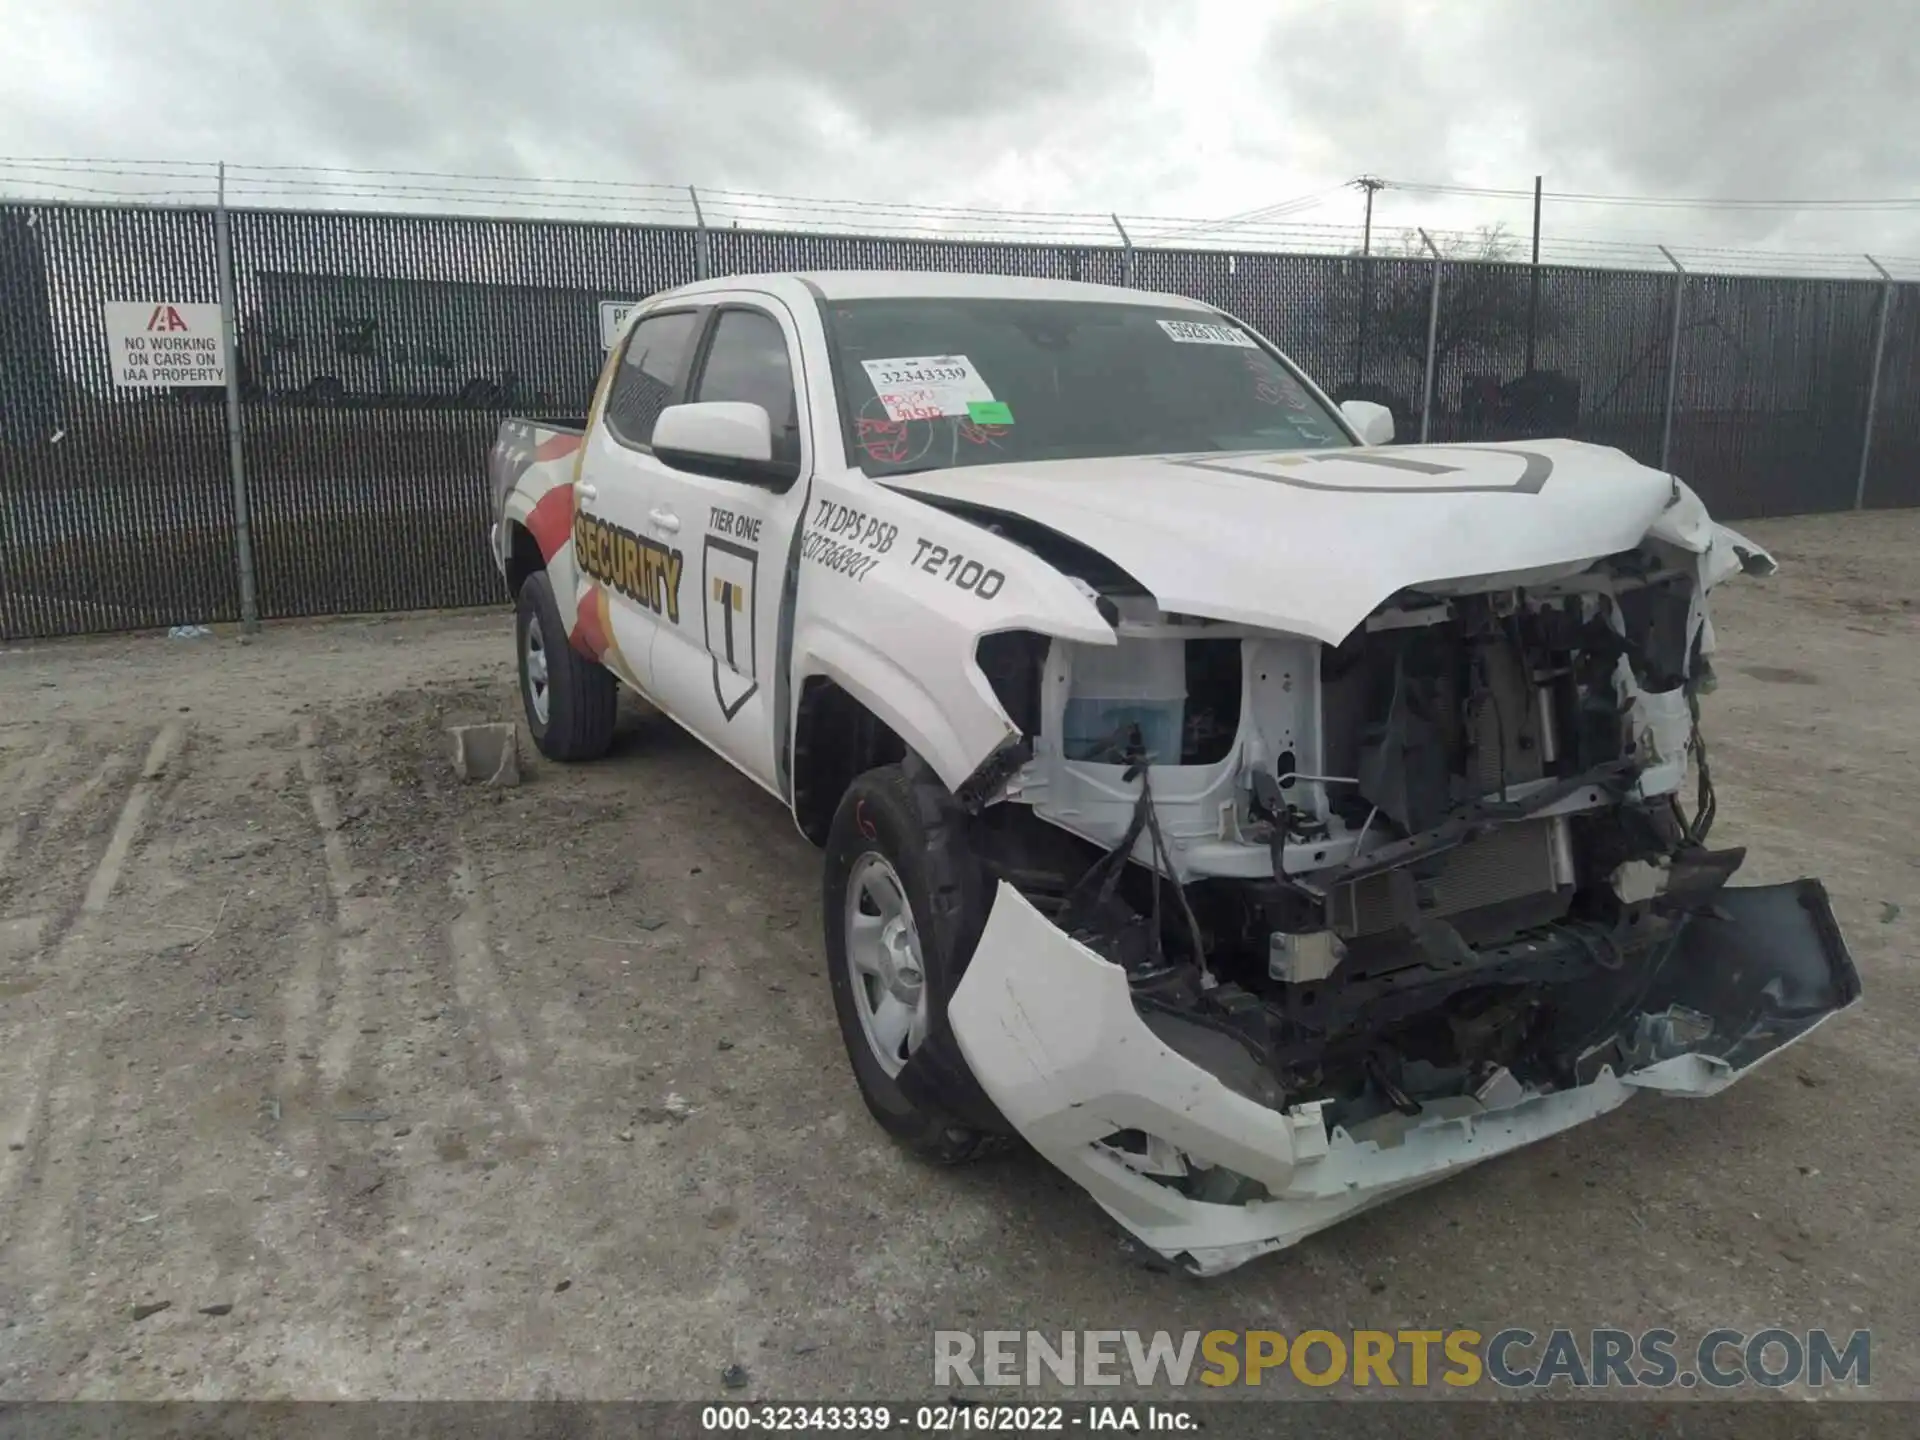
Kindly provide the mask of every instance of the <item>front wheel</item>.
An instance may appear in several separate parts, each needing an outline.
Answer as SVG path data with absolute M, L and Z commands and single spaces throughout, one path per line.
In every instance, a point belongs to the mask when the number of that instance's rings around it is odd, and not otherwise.
M 828 967 L 837 1018 L 862 1099 L 881 1126 L 916 1154 L 941 1163 L 962 1162 L 998 1145 L 999 1138 L 964 1125 L 939 1107 L 912 1099 L 898 1082 L 901 1073 L 930 1030 L 944 1019 L 945 1008 L 985 923 L 985 880 L 967 848 L 963 812 L 945 791 L 930 780 L 912 781 L 899 766 L 885 766 L 857 777 L 839 804 L 827 838 L 823 882 L 823 909 Z
M 518 598 L 516 620 L 519 680 L 527 726 L 537 748 L 547 758 L 563 762 L 595 759 L 605 754 L 611 743 L 617 707 L 617 682 L 608 670 L 571 647 L 546 571 L 536 571 L 524 581 Z

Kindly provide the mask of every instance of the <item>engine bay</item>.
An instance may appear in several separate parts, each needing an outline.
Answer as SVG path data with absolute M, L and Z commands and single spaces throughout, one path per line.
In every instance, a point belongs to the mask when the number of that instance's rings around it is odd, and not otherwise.
M 1709 904 L 1743 854 L 1707 849 L 1714 795 L 1697 713 L 1711 682 L 1711 636 L 1695 568 L 1657 543 L 1529 584 L 1400 593 L 1339 645 L 1160 613 L 1151 598 L 1105 577 L 1098 596 L 1119 643 L 1103 648 L 1006 633 L 981 642 L 980 664 L 1032 752 L 976 822 L 981 858 L 1065 933 L 1126 971 L 1137 1012 L 1162 1041 L 1246 1096 L 1276 1109 L 1321 1102 L 1328 1124 L 1389 1134 L 1398 1117 L 1485 1108 L 1568 1087 L 1702 1042 L 1722 1021 L 1691 1006 L 1666 972 L 1688 915 Z

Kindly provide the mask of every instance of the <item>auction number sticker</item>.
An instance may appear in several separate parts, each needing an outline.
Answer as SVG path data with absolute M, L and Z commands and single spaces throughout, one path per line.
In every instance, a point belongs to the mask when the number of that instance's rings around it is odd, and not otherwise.
M 969 404 L 994 402 L 996 397 L 965 355 L 889 358 L 861 362 L 888 417 L 891 421 L 928 420 L 969 416 Z
M 1163 320 L 1156 322 L 1175 342 L 1232 346 L 1247 349 L 1258 349 L 1257 343 L 1243 331 L 1230 326 L 1198 322 Z

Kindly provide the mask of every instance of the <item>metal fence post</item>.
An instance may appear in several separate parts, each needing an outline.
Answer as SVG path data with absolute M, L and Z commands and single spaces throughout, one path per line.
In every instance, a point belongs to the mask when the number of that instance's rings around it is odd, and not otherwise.
M 1429 318 L 1426 347 L 1424 387 L 1420 434 L 1420 443 L 1427 443 L 1430 432 L 1430 423 L 1436 384 L 1436 350 L 1440 295 L 1442 256 L 1425 230 L 1421 228 L 1418 233 L 1433 258 Z
M 1358 320 L 1353 380 L 1356 390 L 1364 381 L 1368 336 L 1372 305 L 1372 271 L 1374 262 L 1369 252 L 1359 258 L 1361 269 L 1361 299 Z
M 234 272 L 230 220 L 225 198 L 225 163 L 220 162 L 215 217 L 216 257 L 224 359 L 230 478 L 234 510 L 234 534 L 242 628 L 245 633 L 257 632 L 260 623 L 244 457 Z
M 1675 271 L 1675 286 L 1673 316 L 1670 340 L 1669 368 L 1661 450 L 1661 468 L 1670 472 L 1672 432 L 1677 402 L 1681 335 L 1687 273 L 1678 260 L 1663 246 L 1656 246 Z
M 697 230 L 696 237 L 696 266 L 697 278 L 703 280 L 710 278 L 711 268 L 708 232 L 696 188 L 689 184 L 688 189 L 695 214 Z
M 1131 289 L 1135 283 L 1135 270 L 1134 247 L 1129 235 L 1115 212 L 1110 217 L 1121 237 L 1123 244 L 1123 284 Z
M 1855 510 L 1863 510 L 1882 373 L 1884 355 L 1891 305 L 1894 295 L 1894 285 L 1891 275 L 1870 255 L 1866 255 L 1868 262 L 1882 277 L 1883 287 L 1877 322 L 1872 373 L 1869 387 L 1854 505 Z

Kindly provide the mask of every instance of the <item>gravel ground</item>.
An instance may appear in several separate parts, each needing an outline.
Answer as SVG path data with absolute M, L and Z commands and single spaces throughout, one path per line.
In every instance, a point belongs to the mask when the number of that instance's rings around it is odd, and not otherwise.
M 1914 611 L 1920 511 L 1757 523 L 1785 567 L 1772 581 L 1730 581 L 1718 610 L 1722 683 L 1709 716 L 1721 815 L 1715 841 L 1750 845 L 1747 880 L 1825 877 L 1865 978 L 1866 1001 L 1718 1100 L 1647 1100 L 1209 1283 L 1151 1266 L 1077 1189 L 1028 1153 L 944 1173 L 910 1162 L 869 1122 L 844 1064 L 822 967 L 816 856 L 774 802 L 656 715 L 627 714 L 614 756 L 590 768 L 527 765 L 527 784 L 499 792 L 449 783 L 444 726 L 514 714 L 510 621 L 496 612 L 275 627 L 254 640 L 142 637 L 27 647 L 0 659 L 0 1397 L 896 1397 L 929 1394 L 933 1328 L 1648 1328 L 1872 1327 L 1874 1392 L 1920 1397 L 1917 1054 L 1919 659 Z

